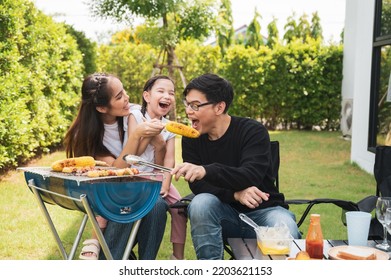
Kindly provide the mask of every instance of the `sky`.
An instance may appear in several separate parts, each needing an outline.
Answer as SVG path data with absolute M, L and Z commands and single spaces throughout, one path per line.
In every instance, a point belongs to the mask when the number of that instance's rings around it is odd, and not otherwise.
M 345 19 L 345 0 L 231 0 L 232 9 L 234 21 L 234 28 L 236 29 L 244 25 L 248 25 L 254 17 L 255 7 L 262 17 L 261 24 L 261 33 L 266 36 L 267 30 L 267 26 L 275 17 L 277 20 L 277 26 L 281 36 L 284 32 L 283 28 L 287 21 L 287 18 L 295 13 L 297 19 L 305 13 L 310 21 L 314 12 L 317 10 L 322 24 L 324 40 L 329 41 L 339 42 Z M 107 34 L 126 28 L 125 24 L 115 24 L 110 20 L 103 20 L 94 18 L 89 11 L 85 0 L 32 0 L 38 9 L 49 15 L 53 16 L 56 21 L 63 22 L 73 25 L 76 30 L 83 31 L 87 37 L 98 42 L 107 38 Z

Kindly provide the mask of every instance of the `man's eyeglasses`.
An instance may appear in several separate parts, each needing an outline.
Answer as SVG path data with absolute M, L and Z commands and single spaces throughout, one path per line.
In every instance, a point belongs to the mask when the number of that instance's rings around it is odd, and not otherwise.
M 184 98 L 183 103 L 187 109 L 187 107 L 189 107 L 194 111 L 199 111 L 199 109 L 200 107 L 212 104 L 214 104 L 216 103 L 212 101 L 199 104 L 193 103 L 188 103 Z

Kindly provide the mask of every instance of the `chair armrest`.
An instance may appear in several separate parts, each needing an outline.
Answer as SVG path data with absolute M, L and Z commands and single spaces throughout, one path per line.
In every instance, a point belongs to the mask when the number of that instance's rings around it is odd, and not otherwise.
M 169 206 L 171 208 L 187 208 L 187 207 L 194 197 L 195 195 L 192 193 L 191 193 L 177 201 Z
M 378 198 L 378 196 L 373 195 L 371 196 L 366 197 L 358 202 L 357 201 L 358 208 L 361 210 L 359 211 L 364 211 L 369 213 L 373 211 L 376 207 L 376 203 Z
M 298 205 L 304 204 L 308 204 L 308 205 L 297 223 L 297 226 L 300 227 L 305 220 L 309 213 L 312 207 L 317 204 L 331 203 L 341 208 L 346 211 L 359 211 L 359 208 L 357 204 L 353 202 L 344 200 L 337 199 L 323 198 L 319 198 L 311 200 L 301 199 L 286 200 L 287 205 L 291 204 Z

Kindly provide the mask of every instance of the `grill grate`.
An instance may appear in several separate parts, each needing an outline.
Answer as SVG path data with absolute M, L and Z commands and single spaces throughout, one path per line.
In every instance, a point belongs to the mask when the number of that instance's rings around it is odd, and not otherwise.
M 152 180 L 157 180 L 161 181 L 162 174 L 158 173 L 140 173 L 136 175 L 111 176 L 99 177 L 89 177 L 85 175 L 79 174 L 76 175 L 71 173 L 66 173 L 53 171 L 50 167 L 21 167 L 17 169 L 19 170 L 33 174 L 40 175 L 45 179 L 46 178 L 54 177 L 66 180 L 70 180 L 75 181 L 79 184 L 81 182 L 86 183 L 91 182 L 89 183 L 100 182 L 127 182 L 136 181 L 140 178 Z M 115 170 L 115 168 L 111 167 L 98 167 L 101 169 Z

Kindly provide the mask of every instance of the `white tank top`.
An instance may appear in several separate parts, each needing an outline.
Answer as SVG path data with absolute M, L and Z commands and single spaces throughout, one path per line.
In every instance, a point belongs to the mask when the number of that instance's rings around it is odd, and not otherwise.
M 128 137 L 128 132 L 127 134 L 128 126 L 128 116 L 127 116 L 123 118 L 124 126 L 124 143 L 122 143 L 119 135 L 118 126 L 118 122 L 116 122 L 112 124 L 104 124 L 104 128 L 105 130 L 103 139 L 103 143 L 106 148 L 116 157 L 118 157 L 122 151 L 123 147 L 127 141 Z

